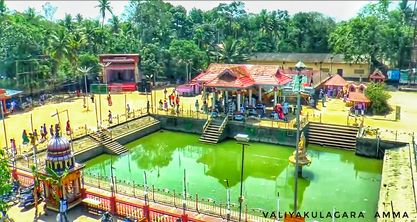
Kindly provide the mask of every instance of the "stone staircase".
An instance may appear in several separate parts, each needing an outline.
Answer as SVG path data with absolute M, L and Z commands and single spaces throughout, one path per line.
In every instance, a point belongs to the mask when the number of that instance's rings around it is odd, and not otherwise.
M 356 146 L 356 139 L 359 128 L 357 127 L 329 124 L 310 122 L 308 132 L 308 143 L 313 144 L 327 146 L 345 149 L 355 150 Z
M 228 119 L 227 115 L 224 119 L 217 119 L 219 118 L 211 119 L 207 120 L 207 121 L 203 129 L 203 132 L 199 140 L 200 142 L 207 143 L 217 144 L 220 140 L 228 120 Z
M 110 135 L 108 135 L 108 132 L 104 131 L 99 131 L 88 135 L 92 138 L 98 142 L 103 145 L 108 153 L 113 154 L 120 155 L 129 152 L 129 151 L 127 148 L 116 141 L 112 139 Z

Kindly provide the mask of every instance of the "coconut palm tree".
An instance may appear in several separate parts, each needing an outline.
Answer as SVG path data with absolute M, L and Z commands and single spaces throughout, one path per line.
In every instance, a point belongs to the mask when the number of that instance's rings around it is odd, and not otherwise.
M 110 5 L 110 1 L 108 0 L 98 0 L 99 4 L 99 5 L 95 6 L 98 7 L 102 18 L 102 29 L 104 26 L 104 22 L 106 14 L 107 11 L 111 13 L 109 14 L 113 14 L 112 9 L 112 7 Z
M 33 192 L 34 198 L 35 214 L 35 218 L 37 218 L 38 214 L 38 209 L 39 199 L 38 195 L 40 190 L 40 174 L 37 169 L 36 164 L 32 165 L 31 170 L 34 180 L 34 187 Z
M 216 46 L 216 51 L 212 51 L 211 54 L 212 55 L 220 59 L 218 60 L 224 63 L 239 63 L 244 62 L 248 60 L 248 55 L 246 51 L 247 51 L 244 45 L 243 45 L 241 41 L 235 39 L 229 38 L 228 38 L 220 44 Z
M 43 181 L 45 181 L 53 187 L 57 188 L 55 189 L 57 190 L 51 191 L 54 193 L 51 193 L 56 202 L 59 204 L 62 193 L 62 179 L 66 177 L 67 176 L 69 172 L 68 169 L 65 169 L 64 172 L 60 173 L 55 172 L 52 168 L 48 167 L 46 167 L 45 170 L 47 175 L 40 175 L 39 178 Z M 46 198 L 45 201 L 48 201 Z

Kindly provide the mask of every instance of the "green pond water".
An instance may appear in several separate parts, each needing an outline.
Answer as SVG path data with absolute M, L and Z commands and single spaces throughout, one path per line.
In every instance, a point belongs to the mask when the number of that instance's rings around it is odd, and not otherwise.
M 237 204 L 240 186 L 241 152 L 241 146 L 233 140 L 228 140 L 216 145 L 203 144 L 198 142 L 198 135 L 166 131 L 160 131 L 144 137 L 126 145 L 131 150 L 129 155 L 119 156 L 101 155 L 86 162 L 86 171 L 91 173 L 109 176 L 111 158 L 114 166 L 117 180 L 135 181 L 136 184 L 143 184 L 143 171 L 147 171 L 148 179 L 148 185 L 153 185 L 157 188 L 175 189 L 179 194 L 182 190 L 184 168 L 186 169 L 187 185 L 188 193 L 193 194 L 198 193 L 200 198 L 210 198 L 218 202 L 226 203 L 225 179 L 228 179 L 231 189 L 231 201 Z M 314 211 L 331 212 L 333 208 L 341 212 L 346 211 L 363 212 L 366 218 L 359 221 L 375 221 L 374 216 L 377 206 L 382 167 L 382 161 L 356 156 L 353 151 L 349 151 L 315 146 L 308 146 L 308 153 L 312 160 L 312 165 L 303 168 L 302 178 L 298 179 L 299 189 L 299 210 L 304 211 Z M 261 143 L 250 143 L 249 147 L 245 148 L 244 177 L 244 192 L 245 202 L 249 208 L 260 208 L 270 212 L 276 210 L 277 195 L 279 191 L 280 199 L 280 212 L 287 211 L 292 211 L 294 194 L 294 166 L 289 163 L 288 158 L 295 148 Z M 317 219 L 321 221 L 332 221 L 328 219 Z M 337 221 L 347 221 L 345 218 Z

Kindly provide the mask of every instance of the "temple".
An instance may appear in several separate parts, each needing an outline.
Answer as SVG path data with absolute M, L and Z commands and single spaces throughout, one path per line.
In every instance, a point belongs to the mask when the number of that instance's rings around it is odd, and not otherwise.
M 68 210 L 82 202 L 82 187 L 81 170 L 84 166 L 84 165 L 76 163 L 73 154 L 71 150 L 69 141 L 64 137 L 60 136 L 58 131 L 55 135 L 52 137 L 47 146 L 47 151 L 45 163 L 44 175 L 45 179 L 43 181 L 44 194 L 46 199 L 47 208 L 55 211 L 59 211 L 59 204 L 58 200 L 65 200 L 68 205 Z
M 208 98 L 206 94 L 208 91 L 213 93 L 214 98 L 217 98 L 217 94 L 222 95 L 226 102 L 231 99 L 237 102 L 236 110 L 240 111 L 241 104 L 252 107 L 259 103 L 263 103 L 269 105 L 275 105 L 286 100 L 285 88 L 292 84 L 293 78 L 298 72 L 291 69 L 283 69 L 278 65 L 263 65 L 241 64 L 217 64 L 213 63 L 203 72 L 198 75 L 188 83 L 178 87 L 180 91 L 185 90 L 188 86 L 190 91 L 196 91 L 203 90 L 203 94 L 204 98 Z M 303 70 L 301 73 L 307 77 L 307 79 L 304 85 L 307 89 L 317 87 L 328 79 L 327 75 L 309 70 Z M 213 107 L 216 104 L 212 102 Z
M 102 83 L 108 84 L 109 91 L 135 91 L 137 84 L 141 79 L 139 72 L 138 66 L 140 59 L 139 54 L 99 54 L 99 60 L 102 65 L 103 70 L 103 74 Z

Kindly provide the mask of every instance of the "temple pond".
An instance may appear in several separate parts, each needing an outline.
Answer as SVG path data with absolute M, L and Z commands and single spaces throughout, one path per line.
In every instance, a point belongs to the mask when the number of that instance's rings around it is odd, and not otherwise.
M 143 184 L 143 171 L 147 171 L 148 179 L 148 185 L 153 185 L 157 188 L 164 188 L 181 194 L 184 168 L 186 169 L 188 193 L 193 194 L 198 193 L 200 198 L 210 198 L 218 202 L 226 203 L 226 185 L 224 180 L 228 178 L 231 189 L 231 201 L 237 204 L 240 186 L 241 146 L 233 140 L 227 140 L 216 145 L 203 144 L 198 142 L 198 135 L 166 131 L 159 131 L 130 143 L 126 145 L 130 150 L 129 155 L 119 156 L 101 155 L 86 162 L 86 172 L 110 176 L 110 163 L 113 162 L 114 170 L 117 180 L 133 181 L 137 184 Z M 367 219 L 360 221 L 375 221 L 374 216 L 377 206 L 382 167 L 382 161 L 356 156 L 353 151 L 349 151 L 313 146 L 309 146 L 307 151 L 312 160 L 312 165 L 303 168 L 303 178 L 299 178 L 299 210 L 304 211 L 314 211 L 331 212 L 334 208 L 340 212 L 364 212 Z M 293 210 L 294 176 L 294 166 L 289 163 L 288 158 L 295 148 L 269 144 L 257 143 L 250 143 L 249 147 L 245 148 L 244 181 L 244 190 L 245 202 L 249 208 L 259 208 L 269 212 L 276 210 L 277 195 L 279 191 L 280 199 L 280 212 Z

